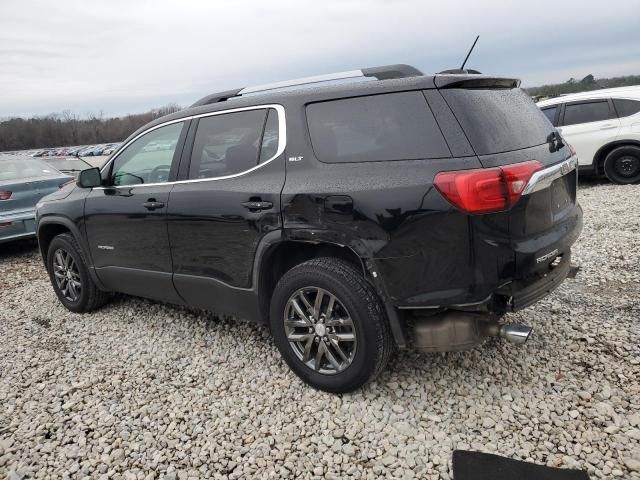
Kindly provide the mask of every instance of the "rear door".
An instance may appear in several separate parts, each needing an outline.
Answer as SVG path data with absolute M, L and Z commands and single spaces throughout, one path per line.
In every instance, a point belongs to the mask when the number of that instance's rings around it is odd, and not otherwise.
M 598 149 L 607 143 L 615 139 L 620 128 L 620 121 L 617 117 L 610 101 L 606 99 L 565 103 L 559 131 L 575 149 L 581 165 L 591 165 Z
M 259 242 L 266 235 L 281 228 L 280 196 L 285 180 L 284 148 L 285 138 L 284 108 L 279 105 L 235 109 L 231 112 L 216 112 L 196 120 L 183 158 L 184 176 L 174 187 L 169 200 L 168 227 L 175 287 L 189 305 L 242 314 L 235 304 L 243 302 L 230 301 L 231 296 L 251 289 L 254 259 Z

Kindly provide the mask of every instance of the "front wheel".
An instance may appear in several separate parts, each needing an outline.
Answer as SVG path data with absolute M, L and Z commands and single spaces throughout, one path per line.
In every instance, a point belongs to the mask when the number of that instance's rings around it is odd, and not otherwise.
M 47 254 L 47 268 L 53 288 L 61 303 L 71 311 L 79 313 L 91 311 L 103 305 L 108 299 L 109 294 L 98 289 L 90 276 L 79 245 L 71 234 L 66 233 L 56 236 L 50 243 Z
M 633 146 L 622 146 L 616 148 L 609 153 L 606 158 L 604 164 L 604 170 L 606 175 L 609 180 L 617 184 L 632 184 L 640 182 L 640 148 Z
M 393 346 L 386 317 L 381 302 L 375 291 L 358 270 L 347 262 L 334 258 L 319 258 L 307 261 L 289 270 L 277 284 L 271 301 L 270 324 L 275 342 L 286 363 L 301 379 L 315 388 L 334 393 L 348 392 L 359 388 L 377 376 L 388 362 Z

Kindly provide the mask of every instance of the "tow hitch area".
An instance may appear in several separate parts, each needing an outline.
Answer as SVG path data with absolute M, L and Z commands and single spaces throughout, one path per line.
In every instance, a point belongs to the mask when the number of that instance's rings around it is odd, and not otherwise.
M 488 337 L 499 337 L 511 343 L 518 344 L 524 344 L 530 337 L 533 328 L 519 324 L 500 324 L 497 317 L 486 314 L 458 311 L 448 311 L 430 316 L 418 317 L 414 319 L 412 331 L 414 349 L 425 352 L 435 352 L 468 350 L 481 343 Z

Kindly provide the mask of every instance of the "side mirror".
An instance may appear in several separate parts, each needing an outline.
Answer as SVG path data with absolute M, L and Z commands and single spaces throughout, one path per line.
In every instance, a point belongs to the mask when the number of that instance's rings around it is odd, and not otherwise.
M 84 188 L 90 188 L 97 187 L 102 185 L 102 180 L 101 176 L 100 169 L 96 167 L 87 169 L 81 171 L 76 182 L 79 187 Z

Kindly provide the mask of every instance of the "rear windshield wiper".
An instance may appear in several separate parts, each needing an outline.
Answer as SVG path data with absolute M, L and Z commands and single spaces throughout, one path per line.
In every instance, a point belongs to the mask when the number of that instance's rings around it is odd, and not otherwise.
M 555 130 L 547 136 L 546 141 L 549 145 L 550 152 L 554 152 L 560 150 L 565 145 L 563 140 L 560 134 Z

